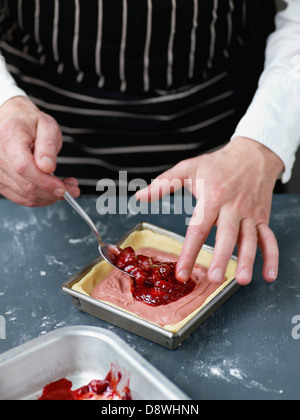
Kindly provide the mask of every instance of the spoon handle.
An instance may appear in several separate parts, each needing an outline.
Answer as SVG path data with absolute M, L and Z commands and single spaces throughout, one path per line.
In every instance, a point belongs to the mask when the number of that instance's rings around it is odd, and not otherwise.
M 97 238 L 98 241 L 101 247 L 103 244 L 103 242 L 97 228 L 94 223 L 88 215 L 73 197 L 66 191 L 64 198 L 76 211 L 86 222 L 90 227 Z

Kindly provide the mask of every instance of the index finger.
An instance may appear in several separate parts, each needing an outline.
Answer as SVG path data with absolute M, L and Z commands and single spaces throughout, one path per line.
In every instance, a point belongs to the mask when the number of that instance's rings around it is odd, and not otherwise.
M 205 214 L 201 216 L 199 209 L 203 205 L 198 201 L 193 215 L 190 222 L 186 235 L 182 251 L 177 264 L 176 273 L 176 277 L 179 281 L 184 282 L 188 280 L 192 273 L 195 263 L 200 251 L 204 244 L 217 218 L 217 214 L 216 210 L 205 208 Z

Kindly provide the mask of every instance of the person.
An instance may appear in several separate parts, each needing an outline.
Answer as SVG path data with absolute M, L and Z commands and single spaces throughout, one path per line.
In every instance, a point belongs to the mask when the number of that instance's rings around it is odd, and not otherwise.
M 192 191 L 197 199 L 204 199 L 204 222 L 190 224 L 177 268 L 177 278 L 183 282 L 189 277 L 197 255 L 213 226 L 217 226 L 215 252 L 208 274 L 210 280 L 217 283 L 223 280 L 227 263 L 237 243 L 238 249 L 237 281 L 243 285 L 251 283 L 257 246 L 261 248 L 264 260 L 263 278 L 270 283 L 277 279 L 279 254 L 277 241 L 269 226 L 273 189 L 277 179 L 287 182 L 290 177 L 300 137 L 299 65 L 300 61 L 300 4 L 298 0 L 286 0 L 286 9 L 277 14 L 274 27 L 274 0 L 53 0 L 45 2 L 38 0 L 1 0 L 1 51 L 3 57 L 0 64 L 0 194 L 18 204 L 28 206 L 47 206 L 62 198 L 66 190 L 78 198 L 81 189 L 92 186 L 95 192 L 96 181 L 103 177 L 116 179 L 118 171 L 126 169 L 130 177 L 144 177 L 150 185 L 137 193 L 137 198 L 144 201 L 156 199 L 165 192 L 158 190 L 153 179 L 205 180 L 204 198 L 197 189 Z

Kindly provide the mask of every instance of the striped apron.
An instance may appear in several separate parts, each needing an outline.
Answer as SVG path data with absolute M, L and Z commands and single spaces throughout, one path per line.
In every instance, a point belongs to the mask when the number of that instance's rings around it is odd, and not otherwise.
M 143 178 L 148 182 L 162 172 L 183 159 L 193 157 L 227 142 L 253 96 L 263 65 L 266 39 L 274 27 L 274 0 L 0 0 L 0 49 L 16 82 L 43 111 L 53 116 L 62 127 L 64 146 L 59 156 L 57 174 L 61 176 L 74 176 L 80 179 L 81 188 L 90 186 L 94 192 L 97 181 L 103 178 L 118 179 L 119 170 L 128 170 L 128 179 Z

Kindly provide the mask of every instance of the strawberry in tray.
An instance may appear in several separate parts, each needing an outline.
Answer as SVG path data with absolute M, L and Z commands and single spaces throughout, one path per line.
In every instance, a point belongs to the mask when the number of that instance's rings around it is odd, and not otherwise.
M 141 255 L 137 255 L 131 247 L 127 247 L 116 257 L 115 262 L 116 266 L 128 273 L 133 277 L 132 286 L 132 294 L 135 299 L 143 302 L 149 305 L 154 306 L 166 305 L 176 301 L 192 292 L 195 287 L 195 283 L 191 278 L 185 283 L 178 282 L 175 274 L 176 266 L 176 262 L 160 262 L 148 257 Z

